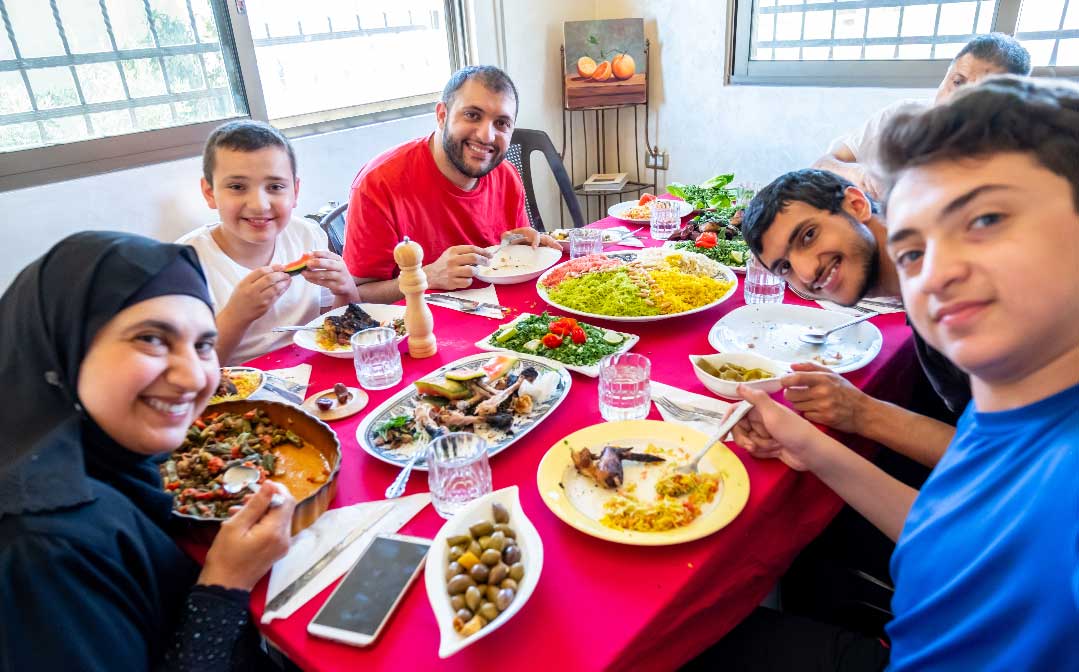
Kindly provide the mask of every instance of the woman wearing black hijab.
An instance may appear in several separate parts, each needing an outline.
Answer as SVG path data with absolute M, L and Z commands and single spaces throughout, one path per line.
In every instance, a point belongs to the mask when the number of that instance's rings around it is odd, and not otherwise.
M 196 669 L 202 672 L 261 666 L 247 607 L 249 589 L 287 549 L 293 500 L 271 509 L 272 488 L 262 488 L 219 532 L 201 569 L 177 547 L 168 534 L 172 498 L 162 490 L 158 468 L 160 458 L 181 444 L 188 425 L 203 410 L 218 381 L 214 320 L 203 275 L 193 249 L 126 234 L 87 231 L 67 238 L 24 270 L 0 299 L 0 378 L 9 387 L 0 406 L 0 635 L 0 670 L 101 670 Z

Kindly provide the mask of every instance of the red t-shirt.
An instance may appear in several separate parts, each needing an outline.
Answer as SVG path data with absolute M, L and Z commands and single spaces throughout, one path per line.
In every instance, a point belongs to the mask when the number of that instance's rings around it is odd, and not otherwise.
M 424 264 L 433 263 L 448 247 L 467 244 L 483 247 L 498 243 L 504 231 L 529 226 L 524 204 L 524 188 L 519 175 L 510 162 L 504 161 L 479 181 L 473 190 L 465 191 L 456 186 L 439 171 L 429 146 L 432 135 L 402 144 L 373 159 L 360 171 L 352 185 L 347 216 L 346 240 L 343 258 L 353 277 L 383 279 L 395 278 L 399 270 L 393 258 L 393 249 L 406 235 L 424 249 Z

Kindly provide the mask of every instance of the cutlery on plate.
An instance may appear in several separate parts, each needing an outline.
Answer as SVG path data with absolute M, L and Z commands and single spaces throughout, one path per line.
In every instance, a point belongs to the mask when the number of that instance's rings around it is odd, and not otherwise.
M 643 226 L 626 233 L 620 237 L 611 241 L 607 244 L 618 244 L 626 240 L 637 237 L 635 235 L 645 228 Z
M 695 473 L 702 458 L 709 452 L 713 445 L 721 441 L 731 430 L 749 411 L 754 406 L 749 402 L 744 400 L 735 406 L 730 415 L 709 438 L 703 448 L 686 464 L 678 467 L 676 471 L 683 473 Z
M 260 473 L 256 468 L 243 465 L 234 465 L 226 470 L 222 477 L 222 489 L 229 494 L 236 494 L 246 489 L 253 494 L 258 492 L 262 486 L 258 483 Z M 276 493 L 271 496 L 270 508 L 278 507 L 284 503 L 284 498 L 280 493 Z
M 832 328 L 826 331 L 812 330 L 806 333 L 799 335 L 799 339 L 804 342 L 813 345 L 824 345 L 829 335 L 835 332 L 854 325 L 879 315 L 880 313 L 874 312 L 870 312 L 855 319 Z
M 697 421 L 703 418 L 709 419 L 722 420 L 724 416 L 723 413 L 712 411 L 687 404 L 680 404 L 663 397 L 654 396 L 653 399 L 658 405 L 680 419 L 690 421 Z
M 299 326 L 281 326 L 272 328 L 272 332 L 278 333 L 302 331 L 318 331 L 323 328 L 320 326 L 310 326 L 303 325 Z
M 411 458 L 405 464 L 399 474 L 387 488 L 384 494 L 386 499 L 394 499 L 400 497 L 404 492 L 407 485 L 407 482 L 414 467 L 419 462 L 426 451 L 425 448 L 418 448 L 413 454 Z
M 424 298 L 428 301 L 439 303 L 449 301 L 455 304 L 463 310 L 474 312 L 483 309 L 488 309 L 497 310 L 503 312 L 507 312 L 511 309 L 496 304 L 481 302 L 444 294 L 429 294 Z

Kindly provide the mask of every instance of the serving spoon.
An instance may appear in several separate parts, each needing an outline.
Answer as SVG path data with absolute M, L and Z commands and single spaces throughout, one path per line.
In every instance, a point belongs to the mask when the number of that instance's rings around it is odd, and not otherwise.
M 742 400 L 734 409 L 730 415 L 723 421 L 718 429 L 707 441 L 702 449 L 687 463 L 677 468 L 676 471 L 680 473 L 692 474 L 697 472 L 701 460 L 710 450 L 714 444 L 720 442 L 731 430 L 749 411 L 753 406 L 750 402 Z
M 799 336 L 800 340 L 811 345 L 822 345 L 827 341 L 827 337 L 833 333 L 880 315 L 880 313 L 874 312 L 870 312 L 846 323 L 837 326 L 825 331 L 810 331 Z
M 234 465 L 226 470 L 222 478 L 222 487 L 228 494 L 236 494 L 246 489 L 254 494 L 260 490 L 261 486 L 258 482 L 260 474 L 257 468 L 244 465 Z M 276 493 L 271 496 L 270 508 L 278 507 L 284 503 L 284 498 L 280 493 Z

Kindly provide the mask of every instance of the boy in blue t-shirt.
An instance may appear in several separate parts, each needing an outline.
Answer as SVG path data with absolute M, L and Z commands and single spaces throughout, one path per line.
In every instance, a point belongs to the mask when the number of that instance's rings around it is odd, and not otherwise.
M 950 104 L 896 119 L 884 134 L 881 150 L 893 184 L 887 201 L 888 253 L 896 265 L 909 318 L 924 339 L 970 375 L 973 397 L 945 454 L 919 492 L 900 483 L 762 392 L 739 388 L 756 407 L 735 431 L 736 440 L 756 457 L 777 457 L 795 469 L 812 471 L 898 544 L 892 560 L 894 620 L 889 624 L 892 670 L 1079 670 L 1079 88 L 1067 82 L 1009 77 L 994 78 L 957 95 Z

